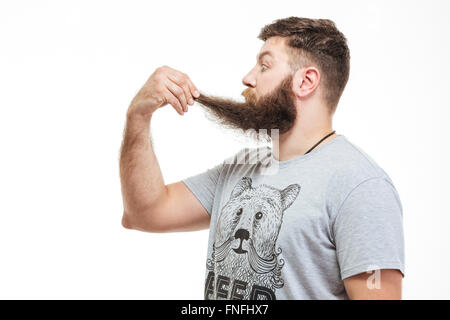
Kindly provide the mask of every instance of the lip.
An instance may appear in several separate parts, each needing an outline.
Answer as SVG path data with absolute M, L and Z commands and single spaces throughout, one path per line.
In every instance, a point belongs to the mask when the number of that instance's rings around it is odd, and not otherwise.
M 232 248 L 235 253 L 239 254 L 243 254 L 247 253 L 247 250 L 246 250 L 242 248 L 244 241 L 240 239 L 239 244 L 237 248 Z M 236 238 L 235 240 L 237 240 Z
M 232 248 L 234 252 L 236 252 L 238 254 L 242 254 L 247 253 L 247 250 L 245 250 L 240 247 L 236 248 Z

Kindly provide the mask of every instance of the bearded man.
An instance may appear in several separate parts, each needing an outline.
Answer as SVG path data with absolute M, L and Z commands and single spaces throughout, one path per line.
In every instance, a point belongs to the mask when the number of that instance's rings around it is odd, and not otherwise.
M 346 39 L 332 20 L 288 17 L 264 26 L 258 37 L 264 43 L 257 57 L 257 63 L 241 81 L 247 88 L 242 92 L 245 102 L 201 93 L 186 74 L 167 66 L 160 67 L 153 73 L 132 101 L 128 109 L 120 160 L 120 174 L 124 204 L 122 224 L 125 228 L 149 232 L 180 232 L 210 229 L 205 278 L 204 299 L 401 299 L 401 287 L 404 274 L 404 246 L 401 201 L 390 177 L 367 153 L 332 128 L 332 119 L 349 77 L 350 55 Z M 181 115 L 196 103 L 204 109 L 221 125 L 237 130 L 266 130 L 273 144 L 272 148 L 242 149 L 230 159 L 226 159 L 205 171 L 171 184 L 165 184 L 149 136 L 151 119 L 155 110 L 169 104 Z M 270 161 L 268 167 L 277 168 L 269 173 L 263 159 Z

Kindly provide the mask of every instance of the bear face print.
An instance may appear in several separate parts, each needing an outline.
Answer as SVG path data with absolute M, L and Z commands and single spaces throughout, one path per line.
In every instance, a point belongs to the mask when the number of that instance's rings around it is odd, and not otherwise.
M 282 287 L 281 269 L 284 263 L 283 259 L 278 261 L 278 257 L 281 253 L 281 248 L 276 249 L 276 243 L 286 209 L 290 207 L 297 197 L 301 187 L 297 184 L 291 184 L 282 190 L 263 184 L 253 188 L 251 177 L 242 177 L 232 190 L 229 201 L 225 204 L 220 213 L 216 228 L 215 241 L 213 246 L 212 259 L 208 259 L 207 267 L 210 271 L 205 286 L 205 299 L 275 299 L 275 289 Z

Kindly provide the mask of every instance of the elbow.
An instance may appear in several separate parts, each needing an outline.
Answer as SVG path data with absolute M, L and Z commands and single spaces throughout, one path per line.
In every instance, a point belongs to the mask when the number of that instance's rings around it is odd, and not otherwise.
M 154 223 L 149 222 L 147 217 L 148 213 L 148 210 L 144 213 L 136 214 L 124 211 L 122 218 L 121 224 L 125 229 L 141 231 L 150 232 L 158 232 L 156 228 L 155 229 L 153 225 Z
M 126 229 L 134 229 L 133 226 L 132 222 L 129 215 L 124 210 L 121 223 L 123 228 L 124 227 Z
M 134 230 L 153 233 L 162 233 L 167 232 L 162 225 L 155 222 L 155 219 L 150 220 L 148 219 L 149 211 L 144 211 L 146 212 L 139 215 L 132 214 L 124 211 L 121 224 L 126 229 Z

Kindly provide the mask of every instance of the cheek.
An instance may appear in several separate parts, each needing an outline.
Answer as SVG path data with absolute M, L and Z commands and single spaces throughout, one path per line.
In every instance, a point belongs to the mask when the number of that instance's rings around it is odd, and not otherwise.
M 260 83 L 259 81 L 258 86 L 256 92 L 257 98 L 263 97 L 270 93 L 271 93 L 274 88 L 274 83 L 276 83 L 275 80 L 267 78 L 268 79 L 260 80 Z
M 224 208 L 218 222 L 218 231 L 223 233 L 227 233 L 232 231 L 232 226 L 236 223 L 234 222 L 235 218 L 234 212 L 232 209 L 228 208 Z
M 277 227 L 278 223 L 276 218 L 274 217 L 266 217 L 268 218 L 261 221 L 261 222 L 256 225 L 255 226 L 255 232 L 261 235 L 264 235 L 264 238 L 272 238 L 275 233 L 276 235 L 277 231 Z

